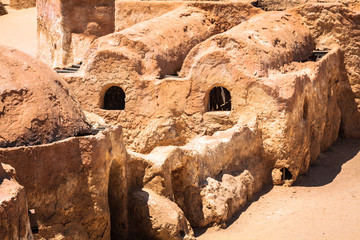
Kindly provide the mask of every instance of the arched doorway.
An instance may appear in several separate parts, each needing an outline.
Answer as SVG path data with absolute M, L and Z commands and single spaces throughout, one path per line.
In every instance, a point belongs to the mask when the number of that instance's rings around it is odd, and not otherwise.
M 108 110 L 124 110 L 125 108 L 125 93 L 122 88 L 116 86 L 112 86 L 105 92 L 103 102 L 103 109 Z
M 231 95 L 229 91 L 225 88 L 221 86 L 216 87 L 212 88 L 209 94 L 209 99 L 208 104 L 207 111 L 230 111 L 231 109 Z

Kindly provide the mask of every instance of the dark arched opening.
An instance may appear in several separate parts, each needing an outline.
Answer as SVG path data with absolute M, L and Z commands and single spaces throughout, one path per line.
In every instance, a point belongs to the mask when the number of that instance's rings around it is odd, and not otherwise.
M 104 99 L 103 109 L 108 110 L 124 110 L 125 108 L 125 93 L 122 89 L 122 88 L 115 86 L 111 87 L 105 92 Z
M 231 97 L 230 93 L 226 88 L 219 86 L 217 87 L 212 88 L 209 94 L 208 109 L 206 110 L 211 111 L 230 111 L 231 109 Z
M 291 180 L 293 176 L 292 175 L 292 174 L 289 170 L 288 168 L 282 168 L 281 171 L 282 175 L 282 179 L 283 181 L 286 180 Z

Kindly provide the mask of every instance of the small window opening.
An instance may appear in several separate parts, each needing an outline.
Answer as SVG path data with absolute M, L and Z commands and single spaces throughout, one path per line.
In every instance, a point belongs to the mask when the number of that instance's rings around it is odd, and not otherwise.
M 179 233 L 182 239 L 183 238 L 185 237 L 185 232 L 182 230 L 181 229 Z
M 38 223 L 37 225 L 37 220 L 36 216 L 35 209 L 30 209 L 28 212 L 29 218 L 31 229 L 33 234 L 37 234 L 39 232 Z
M 283 182 L 285 180 L 291 180 L 293 176 L 292 177 L 292 173 L 287 169 L 289 168 L 282 168 L 281 170 L 282 174 L 282 178 Z
M 226 88 L 219 86 L 220 87 L 215 87 L 210 91 L 209 96 L 208 107 L 208 111 L 230 111 L 231 109 L 231 97 L 230 93 Z
M 107 110 L 124 110 L 125 108 L 125 93 L 122 89 L 122 88 L 115 86 L 111 87 L 106 91 L 106 92 L 104 96 L 104 106 L 103 108 Z
M 306 120 L 307 120 L 308 116 L 308 102 L 309 101 L 305 100 L 303 106 L 303 119 Z

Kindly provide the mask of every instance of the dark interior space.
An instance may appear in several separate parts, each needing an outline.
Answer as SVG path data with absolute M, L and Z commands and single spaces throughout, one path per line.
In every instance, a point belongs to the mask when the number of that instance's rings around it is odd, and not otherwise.
M 103 109 L 108 110 L 124 110 L 125 108 L 125 93 L 122 89 L 122 88 L 115 86 L 111 87 L 106 91 L 104 98 L 104 104 Z
M 231 97 L 230 93 L 226 88 L 219 86 L 220 87 L 215 87 L 210 91 L 209 98 L 208 107 L 208 111 L 230 111 L 231 109 Z

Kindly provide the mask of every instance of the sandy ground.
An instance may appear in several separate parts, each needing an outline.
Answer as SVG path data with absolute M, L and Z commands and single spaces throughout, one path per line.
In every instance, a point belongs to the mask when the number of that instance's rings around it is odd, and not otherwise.
M 289 188 L 283 187 L 269 187 L 257 195 L 252 202 L 248 204 L 244 210 L 236 216 L 226 229 L 211 228 L 207 229 L 196 229 L 196 235 L 199 240 L 236 240 L 240 239 L 251 240 L 291 239 L 322 240 L 338 239 L 351 240 L 360 239 L 360 152 L 360 140 L 340 140 L 326 152 L 321 154 L 306 176 L 300 178 L 294 186 Z M 11 46 L 26 52 L 31 55 L 36 56 L 36 8 L 17 11 L 9 10 L 9 15 L 0 16 L 0 44 Z M 8 0 L 2 2 L 8 4 Z
M 314 240 L 318 239 L 351 240 L 360 239 L 360 152 L 360 140 L 340 140 L 326 152 L 321 154 L 306 176 L 301 177 L 293 187 L 274 187 L 266 189 L 255 197 L 254 201 L 247 205 L 246 209 L 235 218 L 226 229 L 211 228 L 207 229 L 197 229 L 196 234 L 199 240 L 233 240 L 243 239 L 250 240 L 267 239 Z
M 36 25 L 36 8 L 32 8 L 21 10 L 15 11 L 7 7 L 9 14 L 0 16 L 0 45 L 4 45 L 16 48 L 25 52 L 35 57 L 36 55 L 37 40 Z M 8 0 L 2 1 L 4 4 L 8 4 Z

